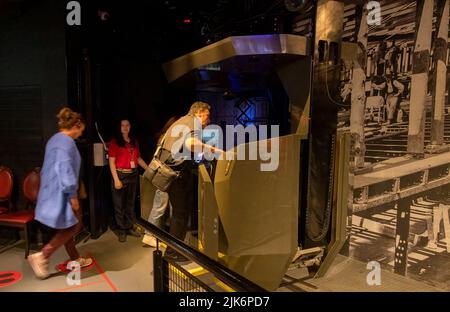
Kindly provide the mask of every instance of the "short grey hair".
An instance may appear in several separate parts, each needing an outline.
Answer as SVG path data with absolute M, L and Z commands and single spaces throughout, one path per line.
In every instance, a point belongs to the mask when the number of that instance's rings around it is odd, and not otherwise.
M 192 104 L 188 113 L 188 115 L 194 115 L 202 111 L 206 110 L 210 110 L 210 105 L 204 102 L 198 101 L 197 101 Z

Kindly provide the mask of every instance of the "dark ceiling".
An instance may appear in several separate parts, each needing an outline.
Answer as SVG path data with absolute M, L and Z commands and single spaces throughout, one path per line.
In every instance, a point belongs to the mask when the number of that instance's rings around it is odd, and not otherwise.
M 142 51 L 142 42 L 146 42 L 148 46 L 157 45 L 163 59 L 168 60 L 222 39 L 232 35 L 244 35 L 274 33 L 287 33 L 291 32 L 292 19 L 300 13 L 288 10 L 285 1 L 303 4 L 304 0 L 180 0 L 127 0 L 125 5 L 123 1 L 105 0 L 85 0 L 90 7 L 90 11 L 98 10 L 109 14 L 109 20 L 99 24 L 97 19 L 93 25 L 101 30 L 103 36 L 114 36 L 113 42 L 118 43 L 117 50 L 127 46 L 127 50 Z M 132 44 L 136 47 L 131 49 Z M 145 49 L 146 53 L 150 49 Z
M 127 1 L 125 6 L 123 1 L 103 0 L 92 0 L 90 2 L 97 3 L 99 7 L 115 11 L 116 15 L 123 13 L 131 8 L 142 13 L 147 12 L 146 17 L 151 19 L 156 20 L 168 30 L 175 29 L 183 24 L 184 21 L 190 21 L 191 25 L 205 41 L 215 41 L 231 34 L 242 33 L 277 32 L 285 29 L 284 22 L 293 16 L 299 14 L 298 11 L 293 12 L 288 9 L 302 4 L 310 1 L 302 0 L 188 0 L 157 0 L 145 1 L 141 0 Z
M 3 17 L 17 17 L 21 15 L 24 11 L 26 8 L 27 1 L 25 0 L 0 0 L 0 18 Z

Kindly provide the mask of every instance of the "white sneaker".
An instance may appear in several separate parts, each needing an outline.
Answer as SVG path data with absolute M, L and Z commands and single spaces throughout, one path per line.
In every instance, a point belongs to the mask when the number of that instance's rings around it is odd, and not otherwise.
M 157 244 L 156 238 L 152 235 L 148 234 L 145 234 L 142 240 L 142 244 L 143 243 L 152 247 L 156 248 Z
M 27 259 L 35 274 L 38 278 L 43 279 L 47 278 L 49 275 L 48 263 L 49 263 L 48 259 L 44 256 L 42 252 L 38 252 L 27 257 L 29 258 Z
M 81 257 L 76 260 L 75 261 L 79 263 L 81 268 L 87 267 L 89 266 L 93 263 L 93 259 L 89 257 L 90 258 L 83 258 Z

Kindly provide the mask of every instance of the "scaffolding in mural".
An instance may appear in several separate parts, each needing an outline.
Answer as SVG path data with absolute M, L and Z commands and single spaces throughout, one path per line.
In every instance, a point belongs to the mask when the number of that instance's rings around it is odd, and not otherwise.
M 429 260 L 435 256 L 450 252 L 449 187 L 450 152 L 448 147 L 450 142 L 450 121 L 447 91 L 449 50 L 448 45 L 449 0 L 426 0 L 414 1 L 381 1 L 383 16 L 382 25 L 364 27 L 364 10 L 354 5 L 347 5 L 343 39 L 358 43 L 359 56 L 346 64 L 342 91 L 351 90 L 342 93 L 351 108 L 351 113 L 347 110 L 341 112 L 351 122 L 342 122 L 342 126 L 349 126 L 354 136 L 354 190 L 351 201 L 353 253 L 366 249 L 366 254 L 358 254 L 358 257 L 367 257 L 369 252 L 360 242 L 374 242 L 381 236 L 391 238 L 392 245 L 378 249 L 378 259 L 397 273 L 406 275 L 409 269 L 419 276 L 430 270 Z
M 435 260 L 450 253 L 449 192 L 444 191 L 450 184 L 449 176 L 450 154 L 450 108 L 448 104 L 449 22 L 449 0 L 381 0 L 381 25 L 367 25 L 364 7 L 367 2 L 345 5 L 343 41 L 358 50 L 348 59 L 343 58 L 343 68 L 341 76 L 341 101 L 339 113 L 339 126 L 352 132 L 352 169 L 350 174 L 354 175 L 353 192 L 349 193 L 350 229 L 350 256 L 363 260 L 377 260 L 386 268 L 402 275 L 410 274 L 431 283 L 439 280 L 439 260 Z M 294 21 L 293 29 L 295 33 L 306 35 L 311 32 L 310 19 L 300 17 Z

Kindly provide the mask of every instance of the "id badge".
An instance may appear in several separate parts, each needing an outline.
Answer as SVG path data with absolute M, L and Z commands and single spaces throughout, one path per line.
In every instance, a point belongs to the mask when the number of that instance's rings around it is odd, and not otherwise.
M 132 161 L 130 163 L 131 169 L 135 169 L 136 168 L 135 163 L 136 162 Z

